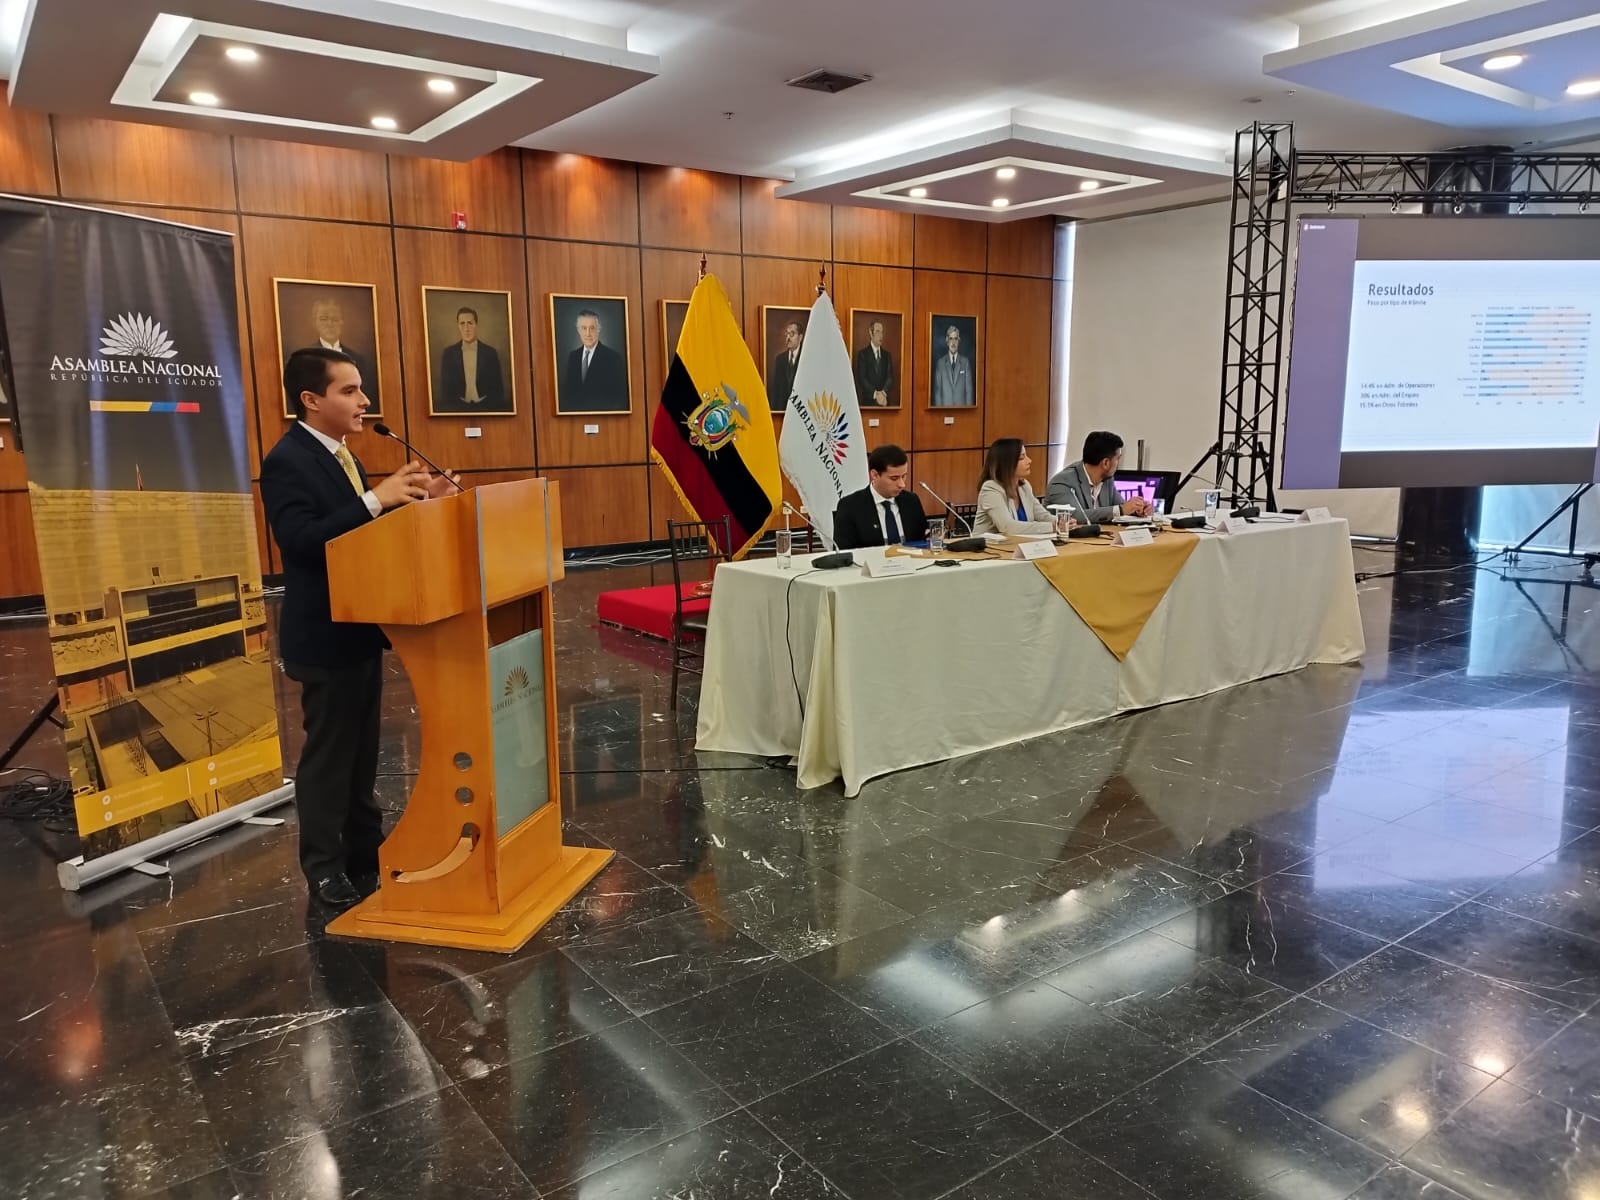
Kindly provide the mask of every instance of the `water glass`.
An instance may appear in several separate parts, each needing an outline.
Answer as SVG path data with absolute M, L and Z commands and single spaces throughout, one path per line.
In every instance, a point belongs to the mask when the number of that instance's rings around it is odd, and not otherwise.
M 946 526 L 944 519 L 933 519 L 928 522 L 927 531 L 927 543 L 930 551 L 937 553 L 944 551 Z
M 1220 504 L 1220 490 L 1205 490 L 1203 494 L 1203 499 L 1205 519 L 1208 526 L 1214 526 L 1217 522 Z
M 793 538 L 792 531 L 788 529 L 781 529 L 776 531 L 775 536 L 777 562 L 780 569 L 788 570 L 791 565 Z

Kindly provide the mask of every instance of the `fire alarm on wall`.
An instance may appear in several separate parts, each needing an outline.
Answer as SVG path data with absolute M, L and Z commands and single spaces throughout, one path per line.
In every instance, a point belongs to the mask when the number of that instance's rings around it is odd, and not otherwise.
M 466 231 L 468 227 L 466 212 L 459 210 L 451 212 L 453 230 L 460 231 Z

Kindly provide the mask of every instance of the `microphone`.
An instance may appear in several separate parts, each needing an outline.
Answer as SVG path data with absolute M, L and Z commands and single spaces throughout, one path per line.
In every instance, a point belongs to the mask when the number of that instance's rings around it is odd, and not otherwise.
M 815 530 L 815 526 L 801 510 L 797 509 L 788 501 L 784 501 L 782 505 L 782 511 L 787 515 L 792 516 L 801 521 L 804 525 Z
M 378 422 L 372 426 L 372 431 L 379 436 L 392 439 L 399 442 L 413 455 L 436 473 L 450 480 L 459 493 L 466 490 L 461 483 L 440 468 L 384 423 Z
M 1235 509 L 1230 513 L 1233 517 L 1249 519 L 1259 517 L 1261 513 L 1260 507 L 1252 503 Z
M 972 526 L 956 511 L 952 505 L 936 492 L 924 481 L 919 485 L 944 506 L 949 514 L 966 526 L 969 535 L 973 534 Z

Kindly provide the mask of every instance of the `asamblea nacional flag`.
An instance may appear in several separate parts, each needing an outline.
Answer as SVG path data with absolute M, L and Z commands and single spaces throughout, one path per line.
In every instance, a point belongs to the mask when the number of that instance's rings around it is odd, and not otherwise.
M 830 549 L 834 546 L 833 516 L 840 498 L 868 486 L 867 448 L 852 368 L 846 344 L 829 296 L 822 292 L 812 307 L 779 442 L 779 456 L 783 471 L 796 488 L 807 511 L 808 519 Z
M 782 496 L 776 437 L 763 383 L 735 319 L 723 287 L 714 275 L 706 274 L 695 288 L 652 426 L 651 453 L 687 510 L 699 521 L 730 520 L 731 547 L 721 547 L 738 558 L 748 553 L 781 510 Z

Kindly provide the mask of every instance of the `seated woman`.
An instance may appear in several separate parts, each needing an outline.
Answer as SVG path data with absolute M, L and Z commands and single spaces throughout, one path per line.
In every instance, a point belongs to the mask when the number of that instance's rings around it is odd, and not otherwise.
M 975 534 L 999 533 L 1005 535 L 1054 533 L 1055 524 L 1051 514 L 1034 495 L 1027 478 L 1031 468 L 1031 460 L 1023 442 L 1016 438 L 1003 438 L 994 442 L 987 452 L 977 499 L 978 511 L 973 527 Z

